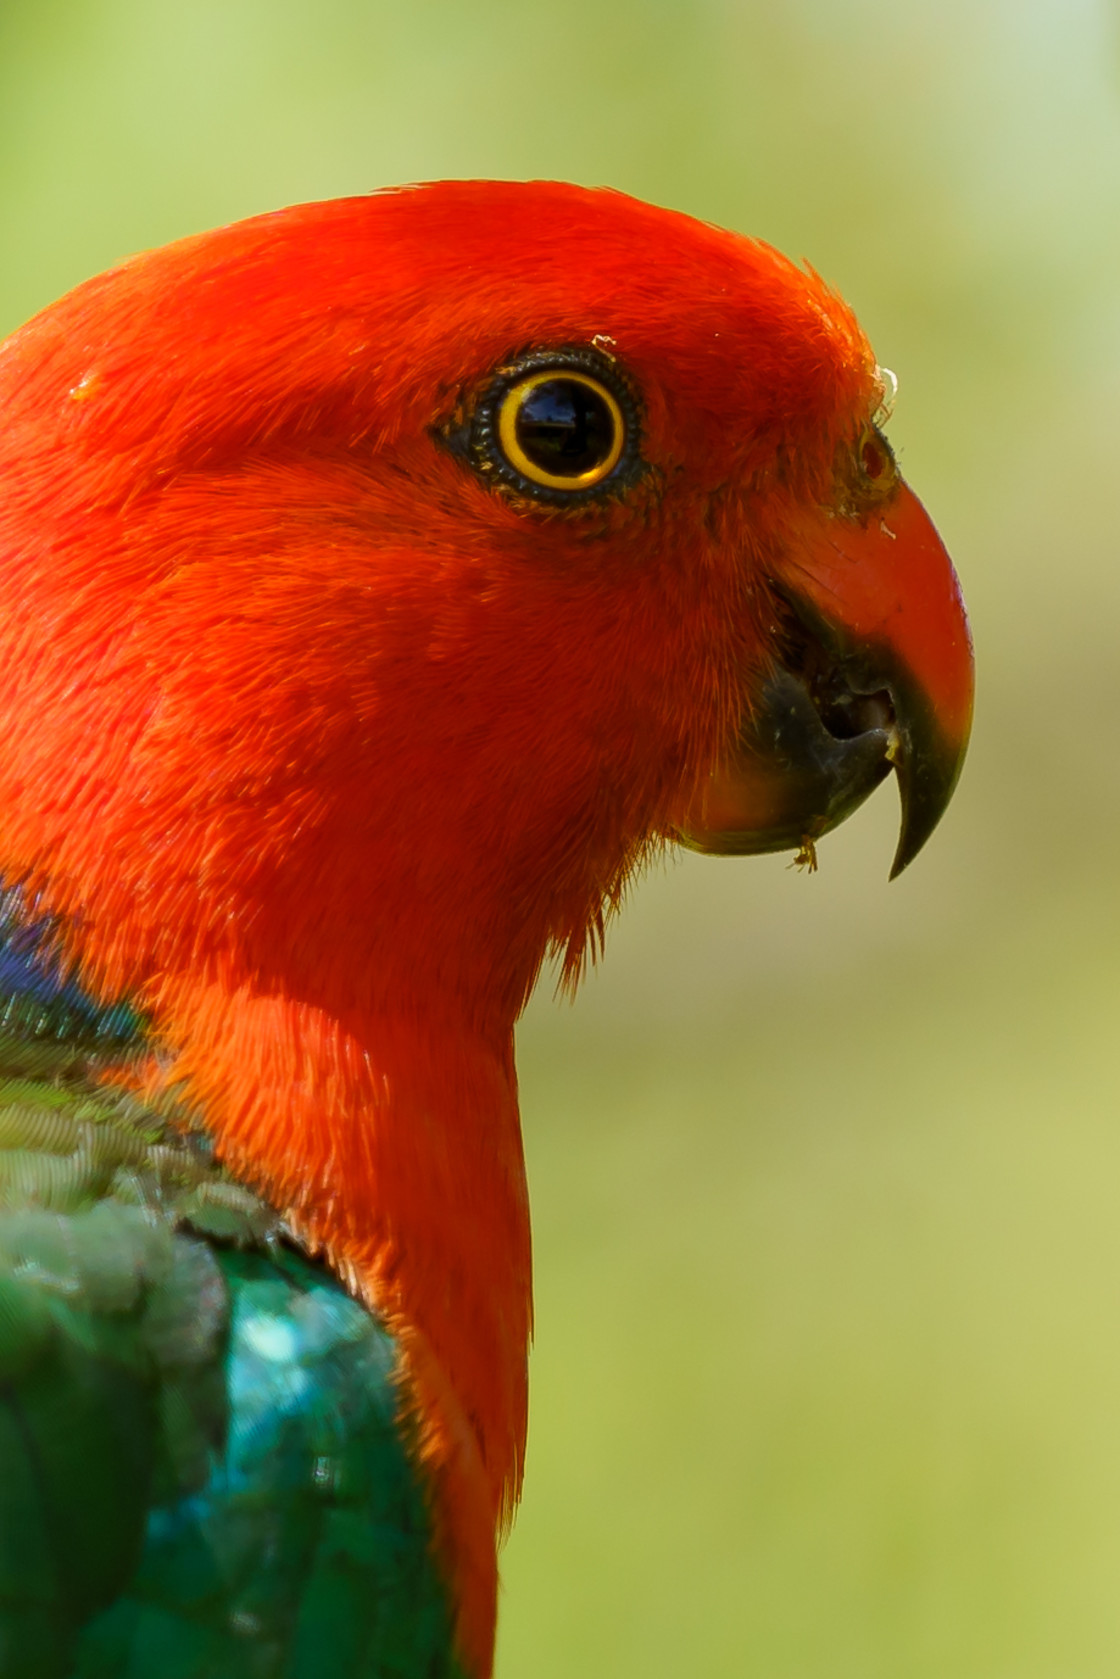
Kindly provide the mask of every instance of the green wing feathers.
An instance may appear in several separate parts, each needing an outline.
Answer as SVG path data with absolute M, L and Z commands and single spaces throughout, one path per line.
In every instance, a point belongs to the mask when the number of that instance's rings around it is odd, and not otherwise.
M 450 1647 L 450 1609 L 431 1555 L 429 1506 L 400 1424 L 393 1340 L 329 1273 L 287 1245 L 275 1214 L 212 1161 L 205 1138 L 94 1076 L 100 1066 L 140 1048 L 143 1024 L 127 1009 L 101 1010 L 56 979 L 54 992 L 15 991 L 0 1007 L 0 1672 L 4 1679 L 437 1679 L 462 1679 Z

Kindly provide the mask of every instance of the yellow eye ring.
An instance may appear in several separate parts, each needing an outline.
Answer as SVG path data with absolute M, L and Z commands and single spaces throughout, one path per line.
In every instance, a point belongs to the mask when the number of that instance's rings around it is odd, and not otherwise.
M 597 342 L 589 346 L 569 345 L 531 350 L 497 368 L 472 405 L 465 429 L 446 433 L 450 448 L 463 453 L 486 483 L 519 498 L 523 512 L 527 501 L 574 512 L 625 495 L 648 470 L 641 452 L 642 412 L 638 395 L 616 357 L 604 355 Z
M 578 369 L 558 365 L 529 374 L 512 385 L 502 397 L 497 415 L 497 440 L 508 466 L 530 483 L 546 489 L 571 492 L 592 489 L 606 480 L 619 464 L 626 442 L 626 424 L 621 406 L 606 385 Z

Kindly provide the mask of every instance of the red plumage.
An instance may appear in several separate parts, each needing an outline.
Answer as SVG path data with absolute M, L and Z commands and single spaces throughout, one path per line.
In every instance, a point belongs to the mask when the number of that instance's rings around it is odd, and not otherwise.
M 494 1535 L 518 1496 L 525 1427 L 525 1358 L 530 1326 L 529 1236 L 512 1055 L 512 1027 L 548 950 L 565 951 L 571 973 L 645 849 L 683 830 L 750 714 L 789 621 L 786 585 L 805 576 L 807 547 L 789 533 L 826 517 L 866 527 L 880 502 L 852 507 L 848 467 L 882 394 L 874 359 L 848 308 L 820 281 L 767 247 L 610 193 L 540 184 L 454 183 L 283 211 L 141 256 L 80 288 L 15 335 L 0 354 L 0 535 L 6 606 L 0 629 L 0 859 L 59 915 L 88 981 L 105 994 L 129 993 L 150 1011 L 174 1058 L 160 1077 L 188 1083 L 230 1164 L 267 1193 L 399 1334 L 470 1668 L 488 1672 L 494 1615 Z M 569 511 L 504 492 L 456 452 L 453 439 L 491 373 L 524 351 L 590 345 L 619 361 L 640 397 L 643 474 L 628 491 Z M 959 756 L 967 726 L 959 634 L 929 631 Z

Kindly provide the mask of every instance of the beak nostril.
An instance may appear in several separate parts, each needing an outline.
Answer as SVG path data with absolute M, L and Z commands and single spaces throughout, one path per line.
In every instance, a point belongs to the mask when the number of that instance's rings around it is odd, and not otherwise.
M 874 731 L 888 732 L 894 729 L 895 721 L 894 707 L 889 692 L 884 688 L 869 694 L 855 692 L 846 686 L 838 684 L 832 692 L 816 691 L 813 696 L 824 727 L 836 740 L 849 740 Z

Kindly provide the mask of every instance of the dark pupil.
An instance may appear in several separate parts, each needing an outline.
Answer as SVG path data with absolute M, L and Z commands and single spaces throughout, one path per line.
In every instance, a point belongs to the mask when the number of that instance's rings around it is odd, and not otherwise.
M 594 390 L 578 381 L 558 377 L 536 385 L 527 395 L 518 410 L 515 427 L 517 440 L 526 457 L 543 470 L 557 476 L 578 476 L 594 469 L 610 454 L 614 440 L 613 420 L 607 404 Z

